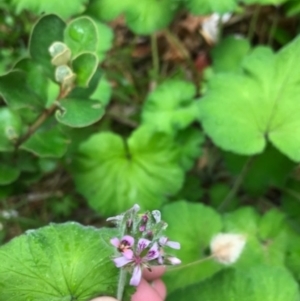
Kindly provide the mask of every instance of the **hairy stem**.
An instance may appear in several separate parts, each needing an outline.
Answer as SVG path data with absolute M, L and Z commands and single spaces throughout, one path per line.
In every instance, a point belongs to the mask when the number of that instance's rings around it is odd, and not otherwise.
M 126 284 L 127 272 L 124 268 L 121 268 L 120 270 L 119 279 L 118 283 L 117 296 L 116 295 L 118 301 L 122 301 L 125 285 Z
M 209 256 L 204 258 L 202 258 L 200 259 L 189 263 L 184 265 L 176 266 L 178 267 L 172 267 L 167 269 L 167 273 L 180 270 L 181 269 L 183 269 L 187 267 L 200 264 L 213 258 L 215 257 L 212 255 Z

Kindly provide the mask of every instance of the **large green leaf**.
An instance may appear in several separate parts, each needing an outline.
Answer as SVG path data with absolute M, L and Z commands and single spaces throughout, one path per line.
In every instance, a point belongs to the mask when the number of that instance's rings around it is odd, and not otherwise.
M 73 222 L 62 224 L 54 224 L 35 230 L 31 230 L 0 248 L 0 284 L 1 288 L 0 295 L 0 301 L 16 300 L 21 301 L 35 300 L 46 301 L 65 301 L 69 300 L 88 301 L 94 297 L 104 294 L 114 296 L 116 292 L 118 277 L 118 272 L 111 259 L 113 252 L 109 240 L 116 231 L 109 229 L 98 229 L 91 227 L 86 227 Z
M 54 67 L 51 63 L 51 57 L 49 52 L 49 48 L 52 43 L 58 41 L 63 42 L 63 34 L 66 24 L 56 15 L 51 14 L 41 17 L 34 27 L 30 39 L 29 48 L 30 54 L 33 60 L 38 63 L 43 67 L 46 72 L 48 76 L 53 78 L 54 74 Z
M 14 149 L 14 143 L 19 137 L 21 133 L 22 127 L 22 122 L 18 114 L 15 112 L 6 107 L 1 107 L 0 110 L 0 151 L 13 151 Z
M 248 269 L 244 269 L 238 270 L 230 269 L 222 271 L 211 278 L 202 283 L 198 283 L 181 290 L 176 291 L 167 298 L 167 300 L 178 301 L 191 300 L 198 301 L 263 301 L 295 301 L 299 300 L 299 290 L 298 285 L 289 272 L 284 268 L 264 266 L 254 266 Z
M 178 163 L 178 154 L 171 137 L 157 133 L 155 134 L 147 128 L 140 128 L 132 133 L 132 135 L 126 141 L 116 134 L 105 132 L 94 135 L 81 145 L 79 153 L 76 160 L 73 165 L 73 175 L 76 183 L 76 187 L 79 192 L 85 196 L 91 207 L 106 216 L 114 215 L 120 212 L 124 211 L 135 203 L 139 203 L 144 210 L 149 210 L 159 208 L 166 198 L 176 193 L 181 187 L 183 180 L 183 172 Z
M 61 101 L 60 104 L 61 105 L 60 109 L 56 111 L 55 116 L 57 120 L 61 123 L 71 127 L 83 127 L 88 126 L 96 122 L 101 119 L 105 112 L 104 107 L 101 102 L 88 99 L 72 99 L 68 98 Z
M 237 5 L 237 1 L 235 0 L 217 0 L 219 1 L 211 0 L 183 0 L 183 2 L 188 9 L 189 10 L 194 14 L 196 14 L 205 15 L 213 13 L 224 13 L 229 12 L 234 10 Z
M 25 9 L 31 11 L 36 14 L 47 13 L 55 13 L 59 15 L 64 18 L 68 18 L 73 15 L 78 14 L 83 12 L 85 7 L 84 5 L 89 1 L 87 0 L 63 0 L 65 1 L 57 0 L 46 1 L 34 0 L 11 0 L 16 9 L 16 12 L 19 13 Z
M 70 22 L 65 29 L 64 36 L 64 41 L 68 46 L 71 50 L 73 56 L 76 56 L 82 52 L 96 52 L 98 45 L 98 33 L 97 28 L 95 22 L 91 18 L 83 16 L 75 19 Z
M 87 10 L 87 13 L 101 20 L 106 21 L 110 21 L 114 19 L 124 11 L 128 4 L 127 5 L 128 0 L 118 1 L 120 0 L 91 0 Z
M 20 146 L 20 148 L 28 151 L 40 157 L 53 158 L 59 158 L 63 156 L 66 152 L 69 141 L 65 138 L 59 130 L 57 126 L 49 130 L 42 130 L 35 133 L 25 142 Z
M 0 163 L 0 185 L 7 185 L 12 183 L 17 180 L 20 174 L 20 171 L 18 167 L 12 166 L 4 163 Z
M 287 246 L 287 235 L 289 231 L 288 224 L 283 222 L 282 214 L 271 211 L 264 216 L 260 217 L 254 209 L 249 207 L 244 208 L 241 208 L 231 213 L 225 214 L 223 219 L 225 232 L 238 233 L 244 235 L 247 240 L 246 246 L 239 259 L 236 264 L 236 266 L 245 268 L 253 266 L 255 264 L 264 264 L 280 266 L 284 266 Z
M 11 109 L 32 108 L 30 109 L 42 108 L 43 104 L 44 104 L 45 100 L 39 97 L 32 89 L 27 82 L 28 78 L 26 73 L 22 71 L 16 70 L 17 71 L 12 71 L 0 77 L 0 93 L 4 100 Z
M 185 264 L 193 262 L 205 257 L 208 254 L 205 254 L 207 248 L 212 237 L 221 231 L 222 227 L 221 219 L 218 213 L 212 208 L 199 204 L 189 203 L 185 201 L 182 201 L 164 206 L 162 212 L 164 219 L 169 225 L 166 231 L 167 235 L 175 240 L 180 242 L 181 246 L 180 250 L 176 251 L 176 256 L 181 259 L 182 265 L 178 270 L 174 269 L 167 272 L 164 278 L 168 287 L 169 292 L 199 281 L 210 276 L 221 268 L 219 265 L 213 261 L 206 261 L 190 266 L 184 267 Z
M 156 130 L 168 133 L 173 133 L 178 130 L 186 128 L 189 125 L 196 119 L 197 113 L 197 102 L 193 99 L 196 93 L 196 90 L 193 84 L 188 82 L 177 80 L 168 80 L 156 88 L 147 98 L 142 113 L 143 123 L 154 128 Z
M 150 34 L 160 29 L 167 27 L 172 20 L 175 13 L 177 9 L 177 1 L 171 0 L 162 0 L 158 1 L 154 0 L 142 0 L 138 1 L 132 0 L 127 0 L 127 5 L 125 8 L 125 16 L 127 23 L 128 27 L 134 32 L 138 34 L 144 34 L 142 35 Z
M 267 47 L 257 47 L 250 55 L 245 58 L 243 65 L 244 73 L 231 73 L 217 75 L 213 77 L 209 84 L 207 95 L 199 102 L 200 114 L 200 119 L 206 132 L 218 146 L 225 150 L 248 155 L 259 153 L 265 149 L 267 139 L 278 149 L 293 160 L 300 161 L 300 122 L 298 117 L 300 113 L 300 87 L 298 83 L 300 79 L 300 73 L 296 70 L 300 69 L 300 62 L 297 54 L 300 50 L 300 37 L 275 54 Z

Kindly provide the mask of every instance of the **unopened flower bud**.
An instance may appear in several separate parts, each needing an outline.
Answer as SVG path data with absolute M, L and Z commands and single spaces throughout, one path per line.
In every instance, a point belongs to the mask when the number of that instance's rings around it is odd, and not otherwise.
M 237 234 L 233 234 L 219 233 L 211 240 L 210 246 L 211 252 L 214 258 L 219 262 L 223 264 L 230 264 L 235 263 L 241 254 L 245 245 L 246 241 L 245 237 L 242 235 Z
M 49 51 L 50 55 L 54 58 L 51 61 L 52 64 L 56 66 L 65 65 L 70 61 L 71 55 L 71 51 L 64 43 L 60 42 L 55 42 L 49 47 Z

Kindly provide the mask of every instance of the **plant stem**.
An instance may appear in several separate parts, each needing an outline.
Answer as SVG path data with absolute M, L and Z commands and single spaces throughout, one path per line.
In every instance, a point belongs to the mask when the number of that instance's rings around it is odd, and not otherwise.
M 167 271 L 168 273 L 171 272 L 175 271 L 191 266 L 199 264 L 209 260 L 215 257 L 212 255 L 209 256 L 204 258 L 203 258 L 187 264 L 179 266 L 173 268 L 169 268 Z
M 157 38 L 155 34 L 152 34 L 151 37 L 151 44 L 152 58 L 153 64 L 154 78 L 156 81 L 159 77 L 159 72 L 160 68 L 159 63 L 159 55 L 158 51 Z
M 241 185 L 251 165 L 253 161 L 254 157 L 249 157 L 245 163 L 240 173 L 236 179 L 231 189 L 227 195 L 221 203 L 218 209 L 219 211 L 223 211 L 230 203 L 230 202 L 234 196 L 235 196 Z
M 23 143 L 32 136 L 45 121 L 54 113 L 58 106 L 58 101 L 64 98 L 70 93 L 71 89 L 67 88 L 69 89 L 61 89 L 61 90 L 57 98 L 54 102 L 49 108 L 44 110 L 41 114 L 36 120 L 29 128 L 25 134 L 21 137 L 20 137 L 15 146 L 15 150 L 16 149 Z
M 127 272 L 124 268 L 121 268 L 120 271 L 118 284 L 117 295 L 117 299 L 118 301 L 122 301 L 125 285 L 126 284 Z
M 248 39 L 251 43 L 252 38 L 253 39 L 255 31 L 256 26 L 260 12 L 261 8 L 261 6 L 257 5 L 254 11 L 254 12 L 249 28 L 248 35 Z

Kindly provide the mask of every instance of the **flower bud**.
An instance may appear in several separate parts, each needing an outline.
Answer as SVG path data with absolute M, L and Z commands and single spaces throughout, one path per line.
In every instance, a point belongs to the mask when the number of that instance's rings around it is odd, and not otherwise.
M 214 258 L 219 262 L 223 264 L 231 264 L 236 262 L 242 252 L 246 242 L 245 236 L 237 234 L 233 234 L 219 233 L 211 240 L 210 246 L 211 252 Z
M 58 66 L 55 71 L 55 78 L 57 82 L 62 83 L 62 86 L 67 87 L 68 87 L 72 86 L 75 80 L 76 76 L 73 72 L 68 66 L 64 65 L 60 66 Z
M 52 57 L 51 63 L 56 66 L 66 65 L 70 60 L 71 56 L 71 51 L 64 43 L 60 42 L 54 42 L 49 48 L 49 52 Z

